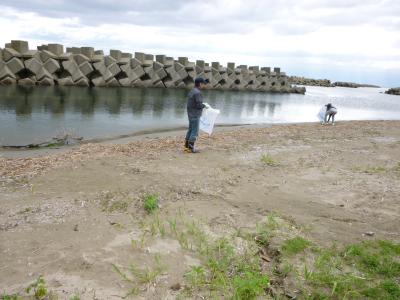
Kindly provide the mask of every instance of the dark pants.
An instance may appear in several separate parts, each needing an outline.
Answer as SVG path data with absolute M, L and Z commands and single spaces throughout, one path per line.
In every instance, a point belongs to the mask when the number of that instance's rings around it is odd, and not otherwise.
M 190 142 L 195 142 L 198 135 L 199 129 L 199 127 L 200 117 L 189 117 L 189 127 L 186 136 L 186 140 L 188 140 Z

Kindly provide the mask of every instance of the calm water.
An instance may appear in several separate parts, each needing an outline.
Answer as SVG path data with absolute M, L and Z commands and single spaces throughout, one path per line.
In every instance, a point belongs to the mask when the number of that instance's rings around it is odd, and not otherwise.
M 150 130 L 156 130 L 180 127 L 187 125 L 186 108 L 186 90 L 117 88 L 97 88 L 93 89 L 74 87 L 34 87 L 0 86 L 0 145 L 20 145 L 44 141 L 65 132 L 72 133 L 85 139 L 109 137 Z M 316 116 L 322 105 L 331 102 L 338 108 L 337 120 L 347 120 L 400 119 L 400 97 L 383 94 L 384 89 L 361 88 L 355 89 L 339 88 L 307 87 L 307 95 L 287 94 L 271 94 L 248 92 L 203 91 L 204 99 L 212 106 L 222 111 L 217 120 L 217 124 L 281 123 L 298 122 L 313 122 L 318 120 Z

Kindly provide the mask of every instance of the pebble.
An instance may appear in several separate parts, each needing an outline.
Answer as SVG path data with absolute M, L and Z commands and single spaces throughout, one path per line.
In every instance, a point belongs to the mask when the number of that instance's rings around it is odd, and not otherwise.
M 364 235 L 369 236 L 374 236 L 375 233 L 371 231 L 367 232 L 365 232 Z

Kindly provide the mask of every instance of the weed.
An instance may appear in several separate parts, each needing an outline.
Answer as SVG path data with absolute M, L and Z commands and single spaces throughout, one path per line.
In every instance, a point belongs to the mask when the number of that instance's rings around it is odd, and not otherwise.
M 150 194 L 150 195 L 145 196 L 143 201 L 144 203 L 144 209 L 149 213 L 153 213 L 158 207 L 158 196 L 154 194 Z
M 80 300 L 80 297 L 76 295 L 72 295 L 69 299 L 70 300 Z
M 202 265 L 190 267 L 184 275 L 185 285 L 178 298 L 186 299 L 194 297 L 212 299 L 255 299 L 264 297 L 269 284 L 273 285 L 273 299 L 282 299 L 286 297 L 280 279 L 287 277 L 299 292 L 298 299 L 399 299 L 400 289 L 398 279 L 400 275 L 400 244 L 387 241 L 370 241 L 350 245 L 344 248 L 334 245 L 329 248 L 322 248 L 302 237 L 294 235 L 301 227 L 296 226 L 290 220 L 279 218 L 272 214 L 268 215 L 264 222 L 257 224 L 255 233 L 250 232 L 247 234 L 238 229 L 224 238 L 213 238 L 206 234 L 200 223 L 192 220 L 186 221 L 181 212 L 178 216 L 164 223 L 158 213 L 148 217 L 149 222 L 142 222 L 143 237 L 149 233 L 171 235 L 179 241 L 182 249 L 190 251 L 200 259 Z M 130 294 L 138 293 L 141 285 L 154 283 L 162 270 L 158 257 L 152 266 L 143 268 L 132 265 L 123 271 L 114 265 L 114 269 L 132 286 Z M 270 261 L 263 259 L 261 255 L 278 234 L 281 236 L 291 236 L 282 243 L 281 248 L 284 255 Z M 231 236 L 243 237 L 243 243 L 238 249 L 231 241 Z M 295 255 L 307 250 L 307 256 Z
M 260 275 L 259 273 L 247 272 L 241 276 L 235 276 L 233 279 L 234 295 L 234 299 L 240 300 L 243 299 L 256 299 L 256 297 L 264 293 L 264 289 L 268 287 L 269 283 L 269 280 L 267 276 Z
M 367 167 L 363 172 L 367 174 L 372 174 L 383 173 L 387 171 L 388 170 L 384 167 L 380 166 L 377 166 L 373 167 Z
M 176 237 L 177 235 L 177 223 L 176 219 L 171 219 L 173 220 L 168 220 L 169 225 L 171 233 L 172 232 Z
M 288 255 L 294 255 L 299 253 L 303 251 L 312 244 L 311 243 L 311 242 L 301 237 L 294 237 L 294 238 L 286 240 L 283 244 L 281 248 L 282 248 L 282 252 Z
M 254 238 L 256 242 L 259 246 L 267 246 L 274 235 L 275 230 L 278 229 L 279 226 L 275 216 L 273 214 L 269 214 L 266 219 L 266 221 L 260 224 L 256 224 L 256 235 Z
M 272 158 L 269 154 L 263 154 L 261 158 L 261 160 L 265 165 L 269 166 L 274 167 L 279 165 L 279 163 Z
M 48 296 L 48 292 L 46 286 L 45 280 L 41 277 L 40 276 L 37 280 L 32 283 L 25 289 L 26 293 L 30 294 L 32 292 L 35 299 L 39 300 L 44 299 Z
M 184 249 L 189 248 L 199 254 L 203 261 L 203 266 L 192 267 L 185 275 L 186 286 L 185 291 L 191 295 L 199 295 L 207 289 L 209 298 L 220 298 L 222 294 L 226 297 L 236 299 L 252 299 L 264 293 L 264 289 L 268 284 L 268 277 L 260 271 L 260 259 L 258 255 L 258 248 L 255 243 L 254 239 L 250 239 L 251 247 L 250 245 L 240 253 L 236 253 L 234 248 L 230 241 L 226 238 L 222 238 L 212 241 L 201 229 L 198 223 L 191 221 L 183 224 L 186 230 L 181 231 L 178 229 L 173 231 L 178 233 L 177 237 Z
M 317 250 L 318 255 L 313 262 L 313 266 L 304 265 L 303 278 L 312 286 L 305 289 L 305 293 L 313 295 L 312 299 L 319 298 L 347 299 L 354 298 L 381 299 L 398 299 L 400 294 L 400 286 L 396 281 L 400 274 L 400 263 L 397 261 L 400 253 L 400 244 L 396 244 L 388 241 L 372 241 L 364 242 L 348 246 L 343 252 L 334 247 L 330 249 Z
M 0 300 L 18 300 L 18 295 L 14 294 L 12 295 L 2 294 L 4 295 L 0 295 Z
M 196 288 L 200 287 L 206 283 L 206 276 L 204 268 L 201 266 L 192 266 L 190 270 L 187 272 L 186 272 L 184 276 L 186 280 L 190 285 L 192 288 Z
M 372 299 L 400 299 L 400 285 L 398 284 L 393 280 L 385 280 L 375 287 L 365 289 L 362 293 L 365 296 Z
M 189 240 L 187 234 L 185 232 L 181 232 L 177 235 L 177 239 L 182 249 L 188 250 L 189 248 Z
M 132 285 L 132 286 L 128 293 L 123 298 L 134 295 L 138 294 L 139 290 L 138 286 L 144 284 L 149 285 L 156 282 L 157 277 L 163 273 L 165 269 L 164 265 L 161 263 L 161 259 L 159 255 L 154 255 L 154 262 L 152 267 L 147 266 L 144 268 L 138 268 L 135 264 L 131 264 L 128 268 L 129 274 L 122 271 L 120 267 L 119 267 L 114 264 L 112 264 L 114 271 L 118 273 L 124 280 Z
M 400 244 L 395 244 L 391 242 L 379 240 L 377 241 L 371 241 L 349 246 L 345 252 L 345 257 L 349 260 L 356 264 L 358 268 L 372 275 L 380 275 L 389 278 L 400 276 L 400 263 L 397 258 L 400 256 Z
M 160 220 L 158 214 L 157 214 L 155 218 L 155 223 L 158 230 L 158 231 L 162 237 L 164 237 L 166 233 L 165 227 L 163 222 L 161 221 Z
M 278 274 L 284 277 L 287 277 L 290 273 L 294 271 L 294 267 L 289 263 L 288 262 L 284 262 L 283 261 L 282 266 L 280 269 L 280 274 Z

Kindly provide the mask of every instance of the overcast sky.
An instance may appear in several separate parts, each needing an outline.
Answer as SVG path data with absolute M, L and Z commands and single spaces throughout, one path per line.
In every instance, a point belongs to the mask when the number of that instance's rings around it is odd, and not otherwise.
M 90 46 L 107 51 L 111 49 L 119 49 L 126 52 L 142 52 L 172 56 L 188 56 L 190 60 L 203 59 L 210 62 L 215 61 L 225 64 L 230 61 L 240 64 L 280 67 L 289 74 L 317 78 L 327 78 L 333 81 L 348 81 L 378 84 L 384 86 L 400 86 L 400 0 L 273 0 L 211 0 L 135 0 L 131 1 L 89 0 L 32 0 L 28 1 L 2 0 L 0 4 L 0 39 L 1 47 L 12 39 L 29 40 L 30 48 L 35 49 L 38 44 L 60 43 L 66 46 Z

